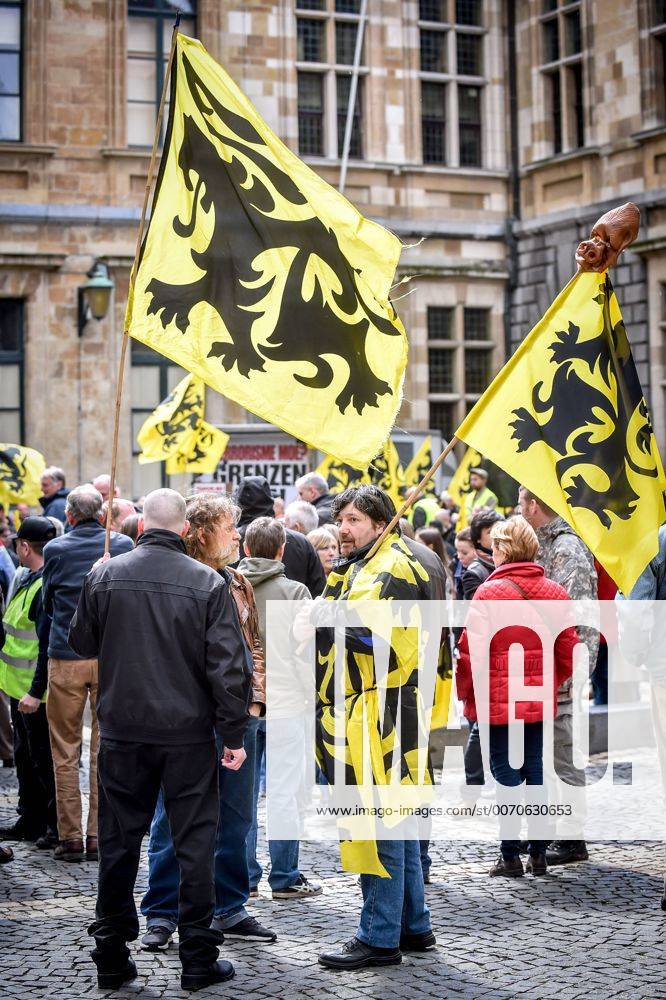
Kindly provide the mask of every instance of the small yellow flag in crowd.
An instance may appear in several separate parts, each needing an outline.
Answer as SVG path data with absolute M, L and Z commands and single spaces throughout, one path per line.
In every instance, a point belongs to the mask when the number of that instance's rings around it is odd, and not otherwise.
M 214 472 L 229 440 L 228 435 L 204 421 L 205 391 L 204 381 L 189 373 L 158 406 L 144 423 L 137 436 L 137 440 L 142 449 L 138 459 L 141 464 L 165 460 L 167 474 L 186 472 L 210 473 Z
M 423 477 L 433 465 L 432 454 L 432 446 L 431 437 L 427 436 L 424 440 L 405 470 L 404 477 L 405 484 L 408 486 L 416 486 L 421 481 Z M 434 478 L 430 478 L 422 496 L 436 495 L 436 489 Z
M 229 441 L 229 435 L 205 421 L 201 421 L 189 451 L 183 452 L 179 451 L 166 459 L 166 474 L 171 475 L 185 472 L 198 473 L 214 473 Z
M 36 505 L 42 495 L 41 480 L 46 464 L 42 454 L 31 448 L 15 444 L 1 443 L 0 448 L 0 503 L 6 508 L 11 504 L 24 503 L 31 506 Z
M 315 471 L 326 479 L 329 487 L 329 492 L 333 494 L 341 492 L 351 486 L 366 484 L 375 484 L 389 494 L 396 505 L 401 501 L 400 489 L 405 483 L 405 478 L 397 449 L 393 441 L 389 438 L 367 469 L 360 470 L 341 462 L 329 455 L 320 464 Z
M 169 120 L 150 222 L 127 307 L 126 328 L 131 335 L 191 371 L 217 391 L 310 445 L 360 469 L 368 466 L 387 439 L 399 407 L 407 355 L 406 333 L 388 298 L 402 246 L 396 236 L 366 218 L 282 143 L 219 64 L 211 58 L 199 41 L 179 34 L 174 59 Z
M 580 273 L 567 285 L 456 431 L 456 436 L 497 464 L 563 517 L 580 536 L 625 595 L 658 549 L 658 530 L 665 517 L 663 491 L 666 485 L 664 471 L 617 300 L 607 273 Z

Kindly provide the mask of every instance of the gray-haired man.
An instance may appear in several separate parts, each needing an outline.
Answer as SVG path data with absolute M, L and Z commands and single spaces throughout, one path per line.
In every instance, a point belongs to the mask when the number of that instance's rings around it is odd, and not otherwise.
M 44 516 L 55 517 L 64 524 L 66 523 L 65 513 L 66 501 L 69 491 L 66 487 L 65 472 L 60 468 L 53 465 L 44 470 L 41 479 L 41 487 L 43 495 L 39 501 L 43 509 Z
M 316 472 L 310 472 L 299 478 L 295 484 L 300 500 L 309 503 L 316 509 L 319 527 L 333 523 L 331 508 L 333 497 L 330 493 L 326 479 Z
M 68 629 L 86 576 L 104 551 L 105 532 L 99 521 L 103 498 L 91 484 L 75 487 L 68 495 L 65 511 L 70 531 L 48 543 L 44 549 L 43 596 L 45 610 L 51 621 L 48 651 L 49 659 L 49 688 L 47 711 L 55 777 L 59 843 L 54 855 L 62 861 L 81 861 L 87 853 L 88 860 L 97 859 L 97 790 L 96 767 L 98 740 L 96 705 L 98 666 L 96 658 L 81 658 L 68 643 Z M 92 718 L 90 753 L 90 796 L 86 843 L 84 852 L 81 797 L 79 783 L 79 762 L 83 732 L 83 714 L 89 700 Z M 110 551 L 113 557 L 134 547 L 128 536 L 112 533 Z

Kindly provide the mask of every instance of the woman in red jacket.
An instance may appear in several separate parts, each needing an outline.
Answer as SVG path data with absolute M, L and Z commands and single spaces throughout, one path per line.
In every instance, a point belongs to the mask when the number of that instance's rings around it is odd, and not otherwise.
M 496 568 L 475 593 L 460 642 L 456 678 L 458 697 L 464 702 L 464 714 L 469 721 L 489 724 L 490 768 L 498 786 L 498 801 L 516 802 L 516 792 L 507 792 L 507 788 L 515 789 L 523 783 L 543 789 L 530 799 L 546 804 L 543 782 L 543 729 L 544 707 L 550 719 L 557 715 L 557 688 L 572 672 L 573 649 L 578 640 L 574 627 L 562 629 L 554 619 L 550 628 L 555 636 L 552 700 L 516 701 L 512 708 L 509 696 L 509 650 L 513 643 L 523 648 L 524 685 L 543 685 L 543 653 L 540 639 L 534 628 L 546 620 L 546 609 L 530 606 L 521 617 L 522 622 L 531 620 L 533 627 L 512 624 L 504 628 L 499 614 L 481 603 L 489 601 L 569 601 L 564 587 L 545 577 L 543 568 L 534 562 L 539 545 L 535 531 L 521 515 L 494 524 L 491 534 L 493 559 Z M 520 876 L 524 873 L 519 851 L 520 814 L 515 813 L 502 822 L 501 856 L 491 870 L 490 875 Z M 470 639 L 473 648 L 490 636 L 487 689 L 475 697 L 470 652 Z M 509 723 L 515 719 L 524 723 L 524 763 L 519 769 L 509 764 Z M 530 840 L 527 871 L 535 875 L 546 874 L 546 840 Z

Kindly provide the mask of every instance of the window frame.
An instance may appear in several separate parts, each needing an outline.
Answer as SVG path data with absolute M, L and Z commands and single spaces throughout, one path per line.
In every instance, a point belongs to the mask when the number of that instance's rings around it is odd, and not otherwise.
M 419 18 L 419 76 L 421 87 L 420 125 L 421 129 L 421 161 L 424 165 L 466 170 L 484 170 L 486 165 L 486 144 L 484 140 L 484 126 L 487 88 L 490 82 L 487 75 L 488 57 L 487 39 L 489 31 L 487 24 L 483 23 L 483 6 L 480 5 L 481 24 L 459 23 L 456 18 L 457 8 L 455 0 L 442 0 L 442 19 L 436 22 Z M 431 116 L 424 115 L 423 100 L 423 85 L 430 83 L 446 84 L 444 135 L 443 150 L 441 160 L 426 154 L 426 130 L 432 123 Z M 421 40 L 425 33 L 432 34 L 436 32 L 446 37 L 442 47 L 446 53 L 446 71 L 439 72 L 423 68 Z M 458 62 L 458 38 L 472 36 L 479 39 L 479 74 L 460 72 Z M 459 111 L 460 101 L 459 90 L 465 86 L 477 88 L 479 95 L 479 123 L 461 122 Z M 474 162 L 462 163 L 461 151 L 463 147 L 462 136 L 471 127 L 479 131 L 477 145 L 479 155 L 474 157 Z
M 546 11 L 545 3 L 537 20 L 539 36 L 538 41 L 540 56 L 538 67 L 545 118 L 550 134 L 547 140 L 550 147 L 550 156 L 556 156 L 584 149 L 588 138 L 590 124 L 586 99 L 586 46 L 587 34 L 583 0 L 567 0 Z M 580 48 L 578 52 L 567 53 L 568 24 L 574 15 L 578 16 Z M 558 49 L 558 57 L 551 60 L 545 50 L 545 25 L 556 25 Z M 580 104 L 576 99 L 580 88 Z
M 18 396 L 19 400 L 18 412 L 19 416 L 19 428 L 20 440 L 12 443 L 21 444 L 25 441 L 25 299 L 13 296 L 2 296 L 0 300 L 0 309 L 4 303 L 11 302 L 16 304 L 18 308 L 18 351 L 5 351 L 0 348 L 0 365 L 18 366 L 19 390 Z M 0 413 L 14 413 L 18 409 L 14 406 L 5 406 L 0 397 Z
M 148 4 L 142 5 L 140 0 L 135 5 L 130 6 L 131 0 L 127 0 L 126 10 L 127 30 L 125 53 L 125 145 L 128 149 L 145 150 L 152 148 L 154 131 L 160 105 L 168 56 L 164 51 L 164 25 L 172 28 L 176 14 L 175 8 L 163 6 L 156 9 Z M 129 73 L 128 66 L 130 58 L 152 63 L 155 67 L 155 90 L 154 101 L 131 99 L 129 95 L 128 84 Z M 129 143 L 128 111 L 131 104 L 143 106 L 151 105 L 154 109 L 153 132 L 148 142 L 141 144 Z M 136 55 L 130 48 L 130 26 L 133 18 L 149 18 L 154 20 L 154 47 L 151 56 Z M 192 14 L 186 15 L 185 20 L 192 23 L 192 31 L 196 35 L 197 27 L 197 0 L 190 0 L 193 10 Z M 162 148 L 168 123 L 167 104 L 165 101 L 165 112 L 162 122 L 158 148 Z M 163 5 L 167 0 L 159 0 Z
M 494 306 L 490 304 L 474 306 L 459 302 L 455 304 L 429 304 L 426 308 L 426 354 L 428 369 L 428 388 L 427 395 L 430 427 L 437 430 L 438 426 L 432 415 L 432 407 L 441 404 L 452 408 L 454 430 L 485 391 L 470 390 L 467 384 L 466 371 L 466 358 L 484 353 L 488 359 L 488 386 L 498 370 L 498 362 L 501 358 L 501 343 L 493 337 L 492 315 Z M 435 391 L 431 389 L 430 368 L 430 353 L 434 351 L 447 350 L 451 352 L 452 366 L 452 391 Z M 465 333 L 467 311 L 474 312 L 483 311 L 486 315 L 486 338 L 466 338 Z M 448 337 L 437 336 L 437 331 L 433 330 L 436 314 L 441 309 L 449 312 Z
M 21 143 L 25 142 L 24 133 L 24 69 L 25 59 L 24 54 L 26 5 L 23 0 L 0 0 L 0 8 L 9 9 L 17 9 L 19 13 L 19 37 L 18 60 L 18 94 L 7 94 L 2 96 L 11 97 L 17 97 L 19 109 L 18 120 L 18 137 L 0 138 L 0 149 L 4 143 Z M 16 50 L 3 46 L 0 39 L 0 52 L 15 53 Z
M 302 73 L 319 74 L 322 78 L 322 152 L 315 154 L 302 149 L 300 132 L 297 139 L 299 156 L 340 162 L 343 155 L 339 136 L 338 87 L 338 77 L 351 77 L 353 63 L 337 63 L 337 24 L 342 23 L 355 25 L 357 29 L 361 20 L 360 13 L 350 13 L 336 10 L 335 0 L 323 0 L 322 8 L 318 10 L 304 8 L 295 0 L 296 32 L 298 36 L 298 20 L 318 20 L 324 24 L 324 62 L 308 62 L 296 59 L 295 66 L 297 77 L 297 118 L 298 114 L 298 78 Z M 354 114 L 354 129 L 360 121 L 359 139 L 361 156 L 349 154 L 350 163 L 366 161 L 367 152 L 365 146 L 367 115 L 368 86 L 362 82 L 369 76 L 367 32 L 370 18 L 366 16 L 366 23 L 361 60 L 358 73 L 357 107 L 359 112 Z

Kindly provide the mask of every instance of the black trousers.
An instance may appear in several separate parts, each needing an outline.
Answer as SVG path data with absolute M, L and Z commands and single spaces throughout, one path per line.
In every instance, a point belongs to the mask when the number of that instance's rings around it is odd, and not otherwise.
M 469 786 L 480 786 L 485 784 L 484 767 L 478 723 L 474 722 L 470 728 L 468 740 L 464 754 L 464 764 L 466 776 L 466 784 Z
M 38 837 L 49 830 L 57 834 L 56 794 L 48 724 L 45 704 L 41 704 L 36 713 L 23 713 L 18 709 L 19 701 L 13 698 L 9 702 L 13 729 L 14 753 L 19 789 L 18 806 L 17 810 L 24 826 Z
M 101 738 L 97 766 L 99 793 L 98 808 L 99 875 L 96 920 L 87 931 L 96 938 L 97 948 L 91 953 L 100 970 L 116 964 L 130 954 L 125 943 L 137 939 L 139 926 L 133 892 L 140 858 L 141 840 L 148 833 L 161 787 L 180 871 L 178 922 L 181 961 L 187 966 L 208 964 L 217 958 L 222 935 L 210 928 L 214 912 L 214 851 L 219 810 L 216 748 L 214 742 L 173 747 L 108 740 Z

